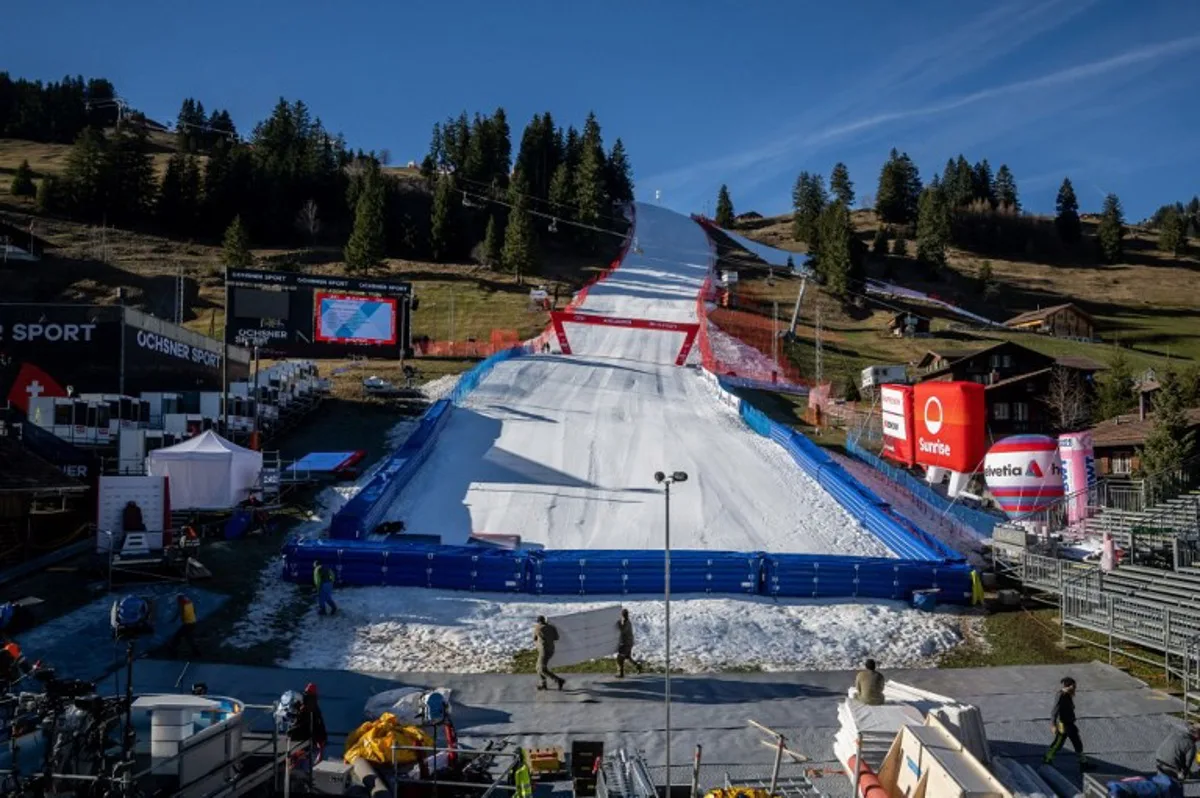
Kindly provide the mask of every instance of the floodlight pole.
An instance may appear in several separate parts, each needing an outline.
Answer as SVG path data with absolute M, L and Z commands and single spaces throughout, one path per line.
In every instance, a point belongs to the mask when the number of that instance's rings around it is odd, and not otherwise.
M 664 548 L 665 552 L 664 565 L 665 627 L 665 686 L 664 690 L 665 704 L 665 730 L 666 798 L 670 798 L 671 794 L 671 648 L 670 621 L 670 491 L 672 480 L 668 478 L 665 482 L 665 521 Z

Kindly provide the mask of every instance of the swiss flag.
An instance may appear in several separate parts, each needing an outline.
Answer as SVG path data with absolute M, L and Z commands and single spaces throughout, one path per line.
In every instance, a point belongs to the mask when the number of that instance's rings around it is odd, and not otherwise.
M 8 397 L 8 401 L 24 413 L 28 413 L 30 399 L 38 396 L 61 397 L 66 397 L 67 393 L 54 378 L 37 366 L 29 363 L 24 363 L 12 384 Z

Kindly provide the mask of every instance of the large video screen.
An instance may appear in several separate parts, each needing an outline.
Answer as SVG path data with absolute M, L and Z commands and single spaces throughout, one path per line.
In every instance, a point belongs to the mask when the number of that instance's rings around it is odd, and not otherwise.
M 393 345 L 397 342 L 396 303 L 395 299 L 357 295 L 314 292 L 316 311 L 314 334 L 315 340 L 326 343 L 380 345 Z
M 410 322 L 412 287 L 410 283 L 288 272 L 272 272 L 242 269 L 228 269 L 227 276 L 226 340 L 231 344 L 257 347 L 265 356 L 344 357 L 349 355 L 392 358 L 400 354 L 411 355 Z

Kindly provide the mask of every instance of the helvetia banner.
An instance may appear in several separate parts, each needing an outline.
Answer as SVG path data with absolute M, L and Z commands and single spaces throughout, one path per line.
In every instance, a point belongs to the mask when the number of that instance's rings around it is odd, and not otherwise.
M 1091 433 L 1085 431 L 1060 435 L 1058 439 L 1058 450 L 1061 461 L 1065 495 L 1068 497 L 1067 512 L 1068 523 L 1074 524 L 1087 518 L 1088 498 L 1088 489 L 1097 484 L 1093 441 Z

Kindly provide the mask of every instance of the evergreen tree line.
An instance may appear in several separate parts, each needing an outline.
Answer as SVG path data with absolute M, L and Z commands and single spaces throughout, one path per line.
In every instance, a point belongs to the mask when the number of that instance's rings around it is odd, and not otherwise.
M 227 110 L 215 110 L 206 115 L 203 103 L 193 98 L 188 98 L 183 101 L 176 120 L 176 130 L 177 148 L 180 152 L 189 153 L 208 152 L 220 141 L 233 142 L 237 140 L 236 128 Z
M 856 196 L 846 165 L 837 163 L 830 176 L 831 195 L 826 190 L 823 177 L 820 173 L 800 172 L 793 189 L 793 235 L 795 239 L 805 241 L 808 249 L 808 264 L 818 279 L 833 294 L 844 299 L 861 291 L 865 275 L 864 265 L 866 249 L 855 233 L 851 211 Z
M 115 97 L 114 87 L 109 81 L 101 78 L 85 80 L 82 76 L 64 77 L 61 81 L 45 83 L 23 79 L 13 80 L 7 72 L 0 72 L 0 137 L 22 139 L 42 142 L 71 144 L 88 125 L 100 128 L 114 126 L 118 118 L 118 109 L 112 101 Z
M 1187 204 L 1180 202 L 1162 206 L 1157 209 L 1149 221 L 1149 226 L 1158 231 L 1160 249 L 1177 257 L 1188 251 L 1188 238 L 1200 238 L 1200 196 L 1194 196 Z
M 469 121 L 466 113 L 434 125 L 429 152 L 420 167 L 433 196 L 429 236 L 431 255 L 436 260 L 454 260 L 468 257 L 524 275 L 537 270 L 540 246 L 553 238 L 557 245 L 591 250 L 613 226 L 613 204 L 633 200 L 631 169 L 623 143 L 619 138 L 606 153 L 600 127 L 594 113 L 589 114 L 582 129 L 557 127 L 550 112 L 535 115 L 524 129 L 514 164 L 509 129 L 503 108 L 488 116 L 477 114 Z

